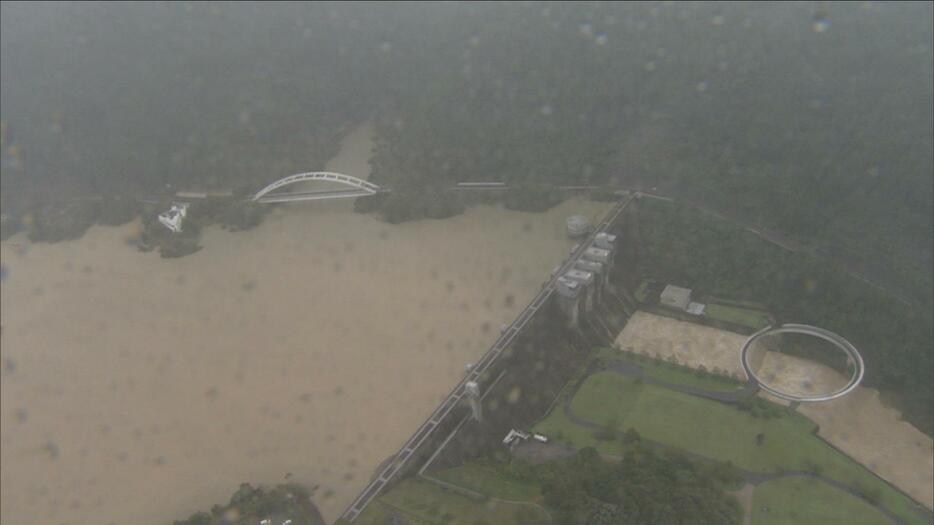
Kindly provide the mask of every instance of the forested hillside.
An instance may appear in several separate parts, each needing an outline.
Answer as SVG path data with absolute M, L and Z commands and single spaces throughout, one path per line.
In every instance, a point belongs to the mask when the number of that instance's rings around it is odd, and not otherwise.
M 134 5 L 91 3 L 2 7 L 2 211 L 12 218 L 57 205 L 76 196 L 137 195 L 168 189 L 233 189 L 246 193 L 289 173 L 322 168 L 350 124 L 371 119 L 379 136 L 371 179 L 396 189 L 392 199 L 361 207 L 393 221 L 448 216 L 463 209 L 440 190 L 456 180 L 498 180 L 528 188 L 533 197 L 512 199 L 522 209 L 538 209 L 553 203 L 548 184 L 606 184 L 657 189 L 793 237 L 929 310 L 932 302 L 932 152 L 934 86 L 931 3 L 747 3 L 359 3 L 263 4 L 167 3 Z
M 514 183 L 613 184 L 661 188 L 817 246 L 912 299 L 930 304 L 932 224 L 932 4 L 732 4 L 626 3 L 280 4 L 276 5 L 183 3 L 123 5 L 81 3 L 3 11 L 2 114 L 4 125 L 3 209 L 8 215 L 73 195 L 152 192 L 170 187 L 253 190 L 282 175 L 324 166 L 348 125 L 368 118 L 376 120 L 380 147 L 373 161 L 373 180 L 404 189 L 391 205 L 415 211 L 392 216 L 415 218 L 427 215 L 439 193 L 424 189 L 461 180 L 499 180 Z M 440 217 L 458 210 L 457 205 L 444 205 Z

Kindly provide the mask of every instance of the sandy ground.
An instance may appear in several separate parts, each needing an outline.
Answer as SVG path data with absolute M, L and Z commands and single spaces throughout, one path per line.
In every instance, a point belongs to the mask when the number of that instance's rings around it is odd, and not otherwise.
M 681 363 L 696 367 L 703 365 L 709 370 L 718 368 L 743 379 L 745 375 L 739 356 L 739 351 L 746 338 L 745 336 L 705 326 L 638 311 L 633 315 L 616 340 L 616 344 L 624 350 L 633 349 L 637 352 L 646 353 L 651 357 L 666 359 L 673 356 Z
M 801 404 L 798 410 L 820 426 L 820 435 L 867 467 L 930 508 L 934 505 L 934 441 L 908 423 L 901 420 L 899 411 L 883 406 L 877 390 L 859 387 L 847 396 L 830 402 Z M 681 363 L 693 366 L 717 367 L 742 374 L 739 353 L 745 337 L 738 334 L 637 311 L 615 341 L 623 349 L 629 348 L 663 358 L 674 355 Z M 802 359 L 772 352 L 762 354 L 761 368 L 756 369 L 758 375 L 769 380 L 769 384 L 793 390 L 825 392 L 839 387 L 846 379 L 831 368 Z M 765 395 L 770 400 L 789 404 Z
M 767 385 L 785 393 L 801 396 L 808 396 L 828 394 L 844 388 L 849 382 L 850 378 L 825 365 L 810 360 L 784 354 L 769 350 L 757 341 L 750 347 L 749 355 L 759 357 L 750 359 L 752 370 L 761 381 Z
M 545 214 L 527 214 L 480 206 L 452 219 L 389 225 L 353 212 L 350 201 L 293 204 L 275 211 L 258 229 L 233 234 L 214 228 L 204 231 L 202 252 L 170 261 L 132 249 L 125 242 L 137 226 L 92 229 L 79 241 L 34 246 L 19 235 L 2 244 L 2 373 L 0 410 L 0 521 L 5 524 L 164 524 L 226 501 L 241 482 L 274 483 L 289 479 L 320 487 L 315 498 L 326 518 L 332 522 L 356 495 L 379 463 L 394 452 L 497 336 L 499 326 L 512 320 L 574 244 L 564 236 L 564 219 L 571 213 L 600 216 L 609 206 L 573 199 Z M 329 169 L 365 176 L 371 143 L 364 127 L 351 134 Z
M 820 425 L 820 435 L 870 469 L 906 492 L 929 508 L 934 508 L 934 441 L 910 424 L 901 420 L 901 414 L 896 410 L 885 406 L 881 401 L 878 390 L 860 387 L 842 398 L 825 403 L 803 404 L 797 410 Z

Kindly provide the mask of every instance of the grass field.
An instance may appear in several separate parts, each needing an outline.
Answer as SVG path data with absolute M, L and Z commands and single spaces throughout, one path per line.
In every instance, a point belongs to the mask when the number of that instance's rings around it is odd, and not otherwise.
M 731 392 L 743 388 L 744 384 L 728 378 L 713 375 L 699 376 L 695 371 L 684 366 L 668 364 L 654 359 L 634 356 L 626 353 L 620 352 L 616 358 L 641 367 L 646 376 L 663 382 L 718 392 Z
M 912 512 L 915 503 L 866 470 L 813 435 L 815 424 L 797 413 L 771 419 L 756 418 L 731 406 L 647 384 L 641 384 L 611 372 L 599 372 L 587 379 L 572 400 L 571 407 L 577 415 L 599 424 L 614 421 L 620 430 L 635 427 L 645 438 L 721 461 L 730 461 L 744 469 L 757 472 L 776 472 L 798 470 L 818 471 L 823 475 L 855 487 L 878 498 L 881 503 L 910 523 L 927 523 Z M 579 447 L 594 446 L 604 453 L 619 453 L 620 445 L 614 442 L 596 441 L 591 430 L 569 422 L 561 410 L 554 410 L 551 415 L 535 427 L 535 431 L 560 436 Z M 756 435 L 764 434 L 763 445 L 757 445 Z
M 392 514 L 403 516 L 411 525 L 474 525 L 479 522 L 491 525 L 529 525 L 550 523 L 543 510 L 527 505 L 516 505 L 491 501 L 478 501 L 442 488 L 432 483 L 417 479 L 407 479 L 379 497 L 354 521 L 354 525 L 384 525 Z
M 707 304 L 705 310 L 705 315 L 712 319 L 724 321 L 748 327 L 752 329 L 757 330 L 769 325 L 769 319 L 767 314 L 763 311 L 716 304 Z
M 873 525 L 890 523 L 889 519 L 870 505 L 851 495 L 819 481 L 808 478 L 785 478 L 764 483 L 756 488 L 753 498 L 752 525 Z

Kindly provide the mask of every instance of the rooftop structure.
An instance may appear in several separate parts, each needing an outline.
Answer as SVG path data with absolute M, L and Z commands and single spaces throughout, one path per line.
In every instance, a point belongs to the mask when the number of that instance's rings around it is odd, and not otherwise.
M 503 444 L 512 446 L 515 442 L 522 441 L 529 439 L 530 434 L 525 432 L 514 429 L 511 429 L 503 440 Z
M 579 237 L 588 234 L 591 228 L 590 223 L 587 218 L 581 215 L 571 215 L 566 221 L 568 235 L 572 237 Z
M 691 296 L 692 290 L 672 285 L 667 285 L 661 295 L 661 304 L 686 311 L 691 301 Z
M 686 312 L 695 315 L 703 315 L 705 309 L 705 305 L 701 303 L 691 302 L 685 309 Z
M 617 236 L 603 232 L 595 234 L 594 239 L 593 246 L 597 248 L 608 250 L 612 250 L 614 246 Z
M 587 260 L 596 262 L 605 263 L 609 262 L 610 254 L 609 250 L 593 247 L 589 247 L 584 253 L 582 257 Z
M 593 273 L 588 271 L 584 271 L 577 269 L 572 269 L 565 273 L 564 277 L 578 282 L 585 286 L 593 283 L 594 278 Z
M 164 226 L 174 233 L 179 233 L 182 231 L 183 221 L 187 214 L 188 203 L 173 203 L 171 209 L 158 215 L 158 219 Z
M 598 262 L 581 259 L 578 259 L 575 263 L 575 268 L 579 270 L 590 272 L 598 275 L 603 273 L 604 269 L 604 265 L 602 263 Z
M 561 296 L 569 298 L 576 298 L 579 294 L 581 289 L 581 285 L 579 282 L 562 275 L 557 278 L 556 283 L 556 290 Z

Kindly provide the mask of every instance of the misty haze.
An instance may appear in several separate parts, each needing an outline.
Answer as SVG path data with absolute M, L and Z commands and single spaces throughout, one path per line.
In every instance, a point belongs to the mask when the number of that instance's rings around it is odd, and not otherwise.
M 931 524 L 934 502 L 934 3 L 430 2 L 1 2 L 0 7 L 0 522 L 65 525 L 572 524 Z

